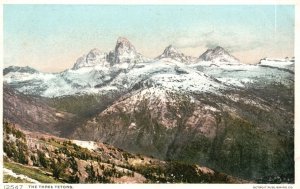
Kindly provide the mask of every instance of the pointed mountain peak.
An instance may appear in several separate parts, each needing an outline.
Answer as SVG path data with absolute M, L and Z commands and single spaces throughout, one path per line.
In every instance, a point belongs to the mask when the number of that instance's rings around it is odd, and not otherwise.
M 179 49 L 177 49 L 172 45 L 170 45 L 166 47 L 163 53 L 167 55 L 174 53 L 181 53 L 177 50 Z
M 164 58 L 172 58 L 172 56 L 179 55 L 185 55 L 182 53 L 176 48 L 172 45 L 170 45 L 166 47 L 163 52 L 159 57 Z
M 136 50 L 134 46 L 127 38 L 123 37 L 119 37 L 116 44 L 115 49 L 115 50 L 109 53 L 108 59 L 112 64 L 121 63 L 125 63 L 123 62 L 129 63 L 145 62 L 149 60 L 139 53 Z
M 107 59 L 106 61 L 107 55 L 107 53 L 105 53 L 96 48 L 92 48 L 88 53 L 88 54 L 81 56 L 83 57 L 78 58 L 74 65 L 72 69 L 75 70 L 76 70 L 82 67 L 92 67 L 98 65 L 107 66 L 108 64 Z
M 119 37 L 117 40 L 116 44 L 115 49 L 111 51 L 108 53 L 106 53 L 96 48 L 91 49 L 88 53 L 77 59 L 77 60 L 72 69 L 76 70 L 82 67 L 90 67 L 99 66 L 108 67 L 113 65 L 117 63 L 123 63 L 128 62 L 126 63 L 139 62 L 145 62 L 151 60 L 143 56 L 135 50 L 135 48 L 127 38 L 123 37 Z
M 128 42 L 130 41 L 125 37 L 120 37 L 117 39 L 117 43 Z
M 227 52 L 223 47 L 219 46 L 218 46 L 213 49 L 209 49 L 204 52 L 199 58 L 199 60 L 204 61 L 221 62 L 239 62 L 239 60 L 235 57 Z
M 123 37 L 119 37 L 116 44 L 114 53 L 114 57 L 115 63 L 125 62 L 129 62 L 136 57 L 137 53 L 134 46 L 131 43 L 127 38 Z
M 101 54 L 102 53 L 101 50 L 98 49 L 98 48 L 94 48 L 90 50 L 88 54 Z
M 170 45 L 165 48 L 163 53 L 155 59 L 157 59 L 170 58 L 177 61 L 184 63 L 191 63 L 195 58 L 188 56 L 185 55 L 172 45 Z
M 225 49 L 223 47 L 219 46 L 218 46 L 214 48 L 215 51 L 219 51 L 220 50 L 225 51 Z
M 116 45 L 115 50 L 118 51 L 121 49 L 130 50 L 135 51 L 135 48 L 132 44 L 127 38 L 123 37 L 119 37 L 117 40 L 117 41 Z

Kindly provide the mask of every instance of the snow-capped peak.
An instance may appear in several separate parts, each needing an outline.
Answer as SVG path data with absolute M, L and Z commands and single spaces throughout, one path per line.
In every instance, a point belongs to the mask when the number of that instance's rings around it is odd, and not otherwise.
M 227 51 L 223 48 L 224 47 L 219 46 L 215 47 L 214 51 L 219 52 L 225 52 Z
M 199 59 L 200 61 L 204 61 L 221 62 L 239 62 L 239 60 L 235 57 L 231 55 L 223 48 L 219 46 L 217 46 L 217 47 L 213 49 L 209 49 L 200 56 Z
M 115 63 L 125 62 L 129 62 L 128 63 L 135 59 L 137 57 L 137 53 L 135 48 L 130 42 L 127 38 L 121 37 L 119 37 L 116 44 L 115 49 L 114 56 L 115 54 Z
M 121 53 L 123 51 L 136 51 L 135 48 L 127 38 L 123 37 L 119 37 L 117 40 L 116 46 L 115 49 L 116 52 L 120 52 Z
M 174 46 L 170 45 L 166 47 L 163 53 L 164 55 L 169 56 L 173 56 L 171 55 L 176 54 L 180 53 Z
M 86 67 L 93 67 L 97 66 L 104 67 L 109 67 L 119 63 L 139 63 L 151 61 L 151 59 L 145 57 L 136 51 L 135 47 L 132 44 L 128 39 L 123 37 L 119 37 L 116 43 L 114 50 L 109 52 L 110 53 L 103 52 L 96 48 L 90 50 L 88 54 L 82 56 L 82 57 L 78 58 L 73 67 L 72 70 L 78 70 L 79 68 Z
M 162 54 L 155 59 L 157 59 L 170 58 L 183 63 L 190 63 L 194 61 L 195 59 L 195 58 L 188 56 L 187 56 L 182 53 L 176 48 L 172 45 L 168 45 L 170 46 L 167 46 Z
M 76 70 L 82 67 L 92 67 L 98 65 L 104 66 L 108 66 L 109 64 L 107 61 L 107 53 L 103 52 L 96 48 L 95 48 L 91 50 L 90 51 L 87 55 L 83 55 L 82 57 L 78 58 L 72 69 L 75 70 Z
M 123 37 L 119 37 L 116 43 L 116 45 L 114 51 L 111 51 L 108 56 L 108 60 L 113 66 L 113 64 L 122 63 L 134 63 L 145 62 L 150 61 L 150 59 L 145 57 L 136 51 L 135 47 L 132 44 L 127 38 Z

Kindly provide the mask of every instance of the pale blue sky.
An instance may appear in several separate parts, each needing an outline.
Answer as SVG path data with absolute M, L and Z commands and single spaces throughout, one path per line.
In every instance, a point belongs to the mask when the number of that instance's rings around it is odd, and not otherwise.
M 219 45 L 227 49 L 245 63 L 254 63 L 265 56 L 276 57 L 294 56 L 294 6 L 280 5 L 276 6 L 270 5 L 249 6 L 243 5 L 236 6 L 230 5 L 217 6 L 191 5 L 112 5 L 4 5 L 4 66 L 13 65 L 21 66 L 28 65 L 43 71 L 61 71 L 72 66 L 78 57 L 95 47 L 105 51 L 112 50 L 118 37 L 123 36 L 128 38 L 134 45 L 139 52 L 149 57 L 157 57 L 167 45 L 172 44 L 188 55 L 199 56 L 208 48 L 212 48 Z

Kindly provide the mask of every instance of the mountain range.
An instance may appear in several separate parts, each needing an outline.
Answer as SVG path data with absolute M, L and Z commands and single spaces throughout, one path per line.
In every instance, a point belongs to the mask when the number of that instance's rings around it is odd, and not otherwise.
M 145 57 L 138 52 L 128 39 L 122 37 L 117 40 L 114 50 L 107 53 L 94 48 L 77 60 L 73 67 L 59 73 L 43 73 L 29 67 L 20 67 L 12 66 L 4 69 L 4 118 L 27 132 L 37 132 L 53 136 L 108 144 L 131 153 L 139 154 L 165 161 L 178 161 L 190 164 L 198 164 L 232 176 L 253 182 L 275 183 L 280 182 L 293 182 L 294 172 L 294 58 L 276 59 L 264 58 L 256 64 L 251 65 L 242 63 L 223 48 L 219 46 L 213 49 L 209 49 L 197 58 L 185 55 L 170 44 L 160 55 L 153 59 Z

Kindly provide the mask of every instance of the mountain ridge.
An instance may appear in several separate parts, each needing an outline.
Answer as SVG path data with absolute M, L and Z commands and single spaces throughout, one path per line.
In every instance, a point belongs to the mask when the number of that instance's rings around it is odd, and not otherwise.
M 74 65 L 72 69 L 76 70 L 82 67 L 86 67 L 99 66 L 108 67 L 121 63 L 129 63 L 146 62 L 152 60 L 150 59 L 145 57 L 136 51 L 135 47 L 134 46 L 127 38 L 123 37 L 119 37 L 116 42 L 116 44 L 114 50 L 107 53 L 101 51 L 96 48 L 92 49 L 87 55 L 84 55 L 77 60 Z
M 166 48 L 161 58 L 148 61 L 142 60 L 134 47 L 127 39 L 120 39 L 117 43 L 115 50 L 105 54 L 99 50 L 93 49 L 77 62 L 78 69 L 70 69 L 55 74 L 35 72 L 30 69 L 13 68 L 6 70 L 3 83 L 12 89 L 4 87 L 4 114 L 5 118 L 17 123 L 27 129 L 34 129 L 43 133 L 47 129 L 56 135 L 83 141 L 104 142 L 132 153 L 138 153 L 155 157 L 162 160 L 180 161 L 204 165 L 227 174 L 251 180 L 264 177 L 278 177 L 283 180 L 282 173 L 289 175 L 288 182 L 292 182 L 294 162 L 294 59 L 285 59 L 281 60 L 263 59 L 260 64 L 250 65 L 239 63 L 221 47 L 210 50 L 202 58 L 208 57 L 208 61 L 201 60 L 191 63 L 187 63 L 184 55 L 171 45 Z M 57 124 L 55 114 L 62 111 L 72 113 L 73 117 Z M 33 122 L 40 113 L 44 119 Z M 53 124 L 50 128 L 46 128 L 47 120 Z M 19 91 L 12 94 L 11 90 Z

